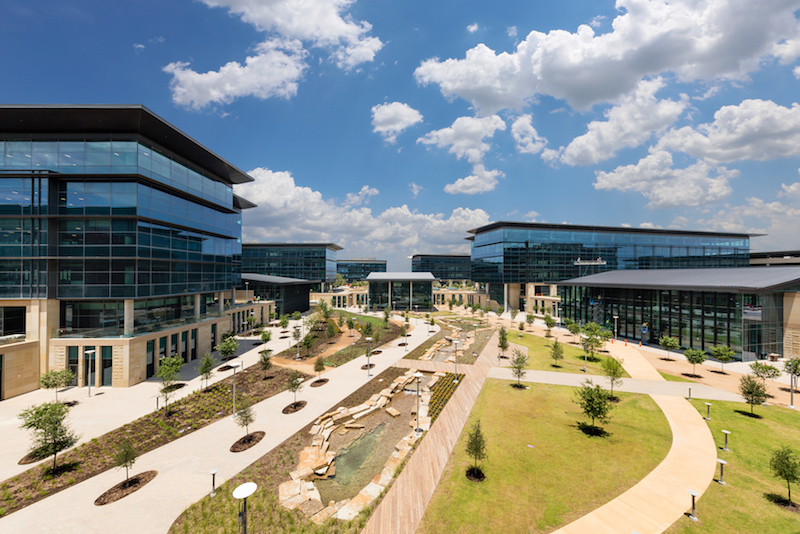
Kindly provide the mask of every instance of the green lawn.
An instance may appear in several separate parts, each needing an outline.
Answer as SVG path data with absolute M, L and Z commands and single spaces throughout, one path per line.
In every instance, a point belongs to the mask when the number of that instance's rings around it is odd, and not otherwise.
M 724 475 L 725 487 L 713 481 L 708 489 L 698 501 L 697 508 L 699 523 L 695 523 L 687 518 L 682 518 L 666 531 L 671 534 L 700 532 L 705 533 L 741 533 L 778 534 L 800 532 L 800 515 L 773 503 L 770 499 L 787 497 L 786 483 L 773 477 L 769 469 L 769 461 L 772 451 L 787 444 L 800 456 L 800 428 L 797 411 L 773 406 L 757 406 L 754 411 L 761 419 L 752 418 L 738 411 L 749 412 L 749 406 L 741 403 L 714 401 L 711 410 L 711 419 L 708 423 L 719 449 L 718 456 L 727 461 Z M 721 429 L 732 431 L 729 437 L 730 453 L 721 450 L 724 439 Z M 692 403 L 704 417 L 706 408 L 703 400 L 693 400 Z M 800 502 L 800 487 L 796 484 L 792 485 L 794 502 Z
M 659 372 L 663 378 L 667 381 L 684 382 L 693 382 L 693 381 L 684 377 L 671 374 L 659 371 Z
M 577 422 L 588 422 L 573 402 L 574 388 L 536 384 L 528 390 L 513 390 L 507 381 L 487 379 L 424 516 L 418 532 L 427 533 L 454 532 L 461 534 L 491 532 L 516 533 L 549 532 L 578 518 L 627 490 L 662 461 L 669 449 L 672 439 L 668 423 L 654 402 L 648 396 L 620 393 L 621 402 L 612 410 L 612 419 L 603 426 L 610 435 L 603 437 L 589 437 L 577 427 Z M 488 458 L 482 465 L 487 478 L 481 483 L 469 482 L 464 473 L 471 461 L 465 453 L 466 433 L 479 418 L 487 442 Z
M 529 357 L 527 369 L 575 373 L 582 372 L 584 364 L 584 354 L 583 350 L 567 343 L 560 343 L 564 349 L 564 358 L 558 362 L 560 367 L 554 367 L 550 352 L 553 338 L 544 338 L 527 333 L 522 333 L 522 337 L 519 337 L 520 332 L 516 330 L 510 330 L 508 337 L 509 342 L 527 347 Z M 607 357 L 605 353 L 596 353 L 596 361 L 587 360 L 587 374 L 598 375 L 603 374 L 600 362 L 602 358 Z M 506 355 L 511 356 L 512 352 L 510 348 Z M 622 376 L 629 377 L 627 373 Z

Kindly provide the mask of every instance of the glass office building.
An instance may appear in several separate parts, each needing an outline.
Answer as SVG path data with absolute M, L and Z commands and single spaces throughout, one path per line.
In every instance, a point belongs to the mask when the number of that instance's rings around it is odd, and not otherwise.
M 430 273 L 413 273 L 392 272 L 388 273 L 373 273 L 368 276 L 367 280 L 369 284 L 369 302 L 370 310 L 382 310 L 386 308 L 397 310 L 409 310 L 414 311 L 431 309 L 433 304 L 433 282 L 437 279 Z
M 447 254 L 417 254 L 412 257 L 412 272 L 429 272 L 438 279 L 443 280 L 472 280 L 471 267 L 471 259 L 470 255 Z
M 386 260 L 378 260 L 374 258 L 353 258 L 345 260 L 337 260 L 337 273 L 342 275 L 346 282 L 361 281 L 365 280 L 370 273 L 375 272 L 387 272 L 387 264 Z
M 583 324 L 591 320 L 612 330 L 616 328 L 619 336 L 649 344 L 657 344 L 662 335 L 677 337 L 681 347 L 706 350 L 715 345 L 729 345 L 740 359 L 748 361 L 766 357 L 769 353 L 784 354 L 784 331 L 787 324 L 784 315 L 784 304 L 789 298 L 791 303 L 800 289 L 800 267 L 750 267 L 734 269 L 654 270 L 637 273 L 608 272 L 561 282 L 563 290 L 562 315 Z
M 569 225 L 538 223 L 497 222 L 470 231 L 472 244 L 472 275 L 474 282 L 489 283 L 490 297 L 503 305 L 508 284 L 556 284 L 564 280 L 606 271 L 677 268 L 745 267 L 749 265 L 749 234 Z
M 221 294 L 240 284 L 242 211 L 255 205 L 233 193 L 233 186 L 253 179 L 142 106 L 10 106 L 0 106 L 0 301 L 46 301 L 48 337 L 130 337 L 179 323 L 221 314 Z M 111 347 L 97 346 L 98 358 L 111 363 Z M 188 334 L 186 342 L 178 345 L 178 352 L 192 355 Z M 12 318 L 14 306 L 3 305 L 0 312 L 8 308 Z M 31 324 L 21 328 L 30 332 Z
M 337 270 L 337 251 L 343 248 L 331 243 L 309 243 L 305 244 L 277 243 L 245 243 L 242 248 L 242 272 L 252 273 L 290 278 L 310 280 L 320 280 L 327 283 L 335 282 Z

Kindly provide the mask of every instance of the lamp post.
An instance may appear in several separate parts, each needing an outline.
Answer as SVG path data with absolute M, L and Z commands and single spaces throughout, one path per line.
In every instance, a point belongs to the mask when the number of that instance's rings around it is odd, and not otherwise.
M 91 383 L 94 379 L 95 363 L 95 358 L 96 350 L 90 349 L 85 351 L 85 356 L 89 362 L 89 377 L 87 377 L 88 393 L 87 398 L 91 398 Z
M 618 337 L 618 329 L 617 324 L 618 326 L 618 320 L 619 316 L 618 315 L 614 315 L 613 317 L 614 321 L 614 338 L 617 339 Z
M 368 377 L 372 376 L 371 373 L 370 361 L 368 360 L 370 359 L 371 347 L 372 337 L 366 337 L 365 340 L 366 341 L 368 346 L 367 349 L 367 355 L 366 353 L 367 361 L 367 367 Z
M 239 507 L 238 520 L 240 527 L 240 533 L 247 534 L 247 498 L 253 494 L 257 488 L 256 484 L 252 482 L 247 482 L 234 489 L 233 494 L 234 498 L 242 501 Z
M 232 397 L 232 402 L 233 408 L 232 417 L 235 417 L 236 411 L 236 370 L 239 364 L 234 362 L 231 366 L 233 370 L 233 374 Z
M 458 362 L 458 341 L 454 341 L 454 349 L 455 373 L 456 377 L 454 381 L 454 383 L 458 384 L 458 378 L 457 380 L 458 372 L 457 368 Z
M 302 337 L 302 333 L 301 328 L 300 326 L 295 326 L 295 332 L 298 334 L 297 339 L 297 347 L 296 360 L 300 361 L 299 351 L 300 353 L 300 341 Z
M 249 281 L 245 281 L 246 289 L 246 295 L 245 295 L 248 302 L 252 299 L 249 298 Z
M 212 488 L 211 497 L 215 497 L 216 496 L 215 483 L 215 476 L 218 471 L 218 469 L 214 469 L 209 472 L 212 476 Z
M 420 381 L 423 376 L 421 372 L 418 371 L 412 375 L 417 381 L 417 401 L 416 420 L 417 418 L 415 432 L 422 432 L 419 424 L 419 412 L 420 392 L 419 394 L 420 386 Z
M 585 334 L 580 334 L 580 338 L 583 340 L 584 356 L 584 366 L 582 370 L 585 374 L 587 371 L 587 366 L 588 364 L 587 359 L 587 355 L 588 347 L 587 349 L 588 336 Z
M 790 376 L 790 405 L 787 407 L 793 409 L 795 408 L 793 400 L 794 395 L 795 383 L 795 373 L 794 356 L 793 352 L 790 361 L 790 366 L 791 371 Z

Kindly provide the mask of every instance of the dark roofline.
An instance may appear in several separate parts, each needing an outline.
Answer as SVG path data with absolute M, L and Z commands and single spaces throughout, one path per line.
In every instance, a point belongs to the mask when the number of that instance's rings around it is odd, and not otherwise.
M 443 254 L 414 254 L 411 259 L 419 257 L 421 258 L 426 257 L 437 257 L 460 258 L 471 258 L 470 254 L 441 253 Z
M 234 194 L 233 199 L 234 207 L 238 209 L 248 209 L 256 207 L 258 205 L 244 198 Z
M 377 263 L 386 264 L 388 260 L 370 259 L 354 259 L 337 259 L 337 263 Z
M 0 140 L 12 140 L 24 135 L 39 139 L 47 139 L 57 135 L 112 135 L 138 136 L 205 170 L 222 181 L 231 185 L 252 182 L 253 178 L 216 154 L 200 143 L 144 106 L 139 104 L 101 105 L 72 104 L 68 105 L 44 104 L 40 105 L 0 105 Z
M 684 235 L 699 236 L 719 236 L 743 238 L 747 238 L 766 235 L 767 234 L 758 234 L 723 232 L 663 229 L 657 229 L 618 227 L 593 225 L 585 225 L 563 224 L 518 222 L 508 221 L 498 221 L 467 231 L 469 233 L 474 235 L 485 232 L 504 227 L 524 228 L 533 229 L 547 229 L 571 231 L 597 231 L 621 233 L 656 234 Z M 467 237 L 466 240 L 473 240 L 475 237 Z
M 267 243 L 251 242 L 249 243 L 243 243 L 243 247 L 263 246 L 276 247 L 296 247 L 300 246 L 307 247 L 323 247 L 331 249 L 336 251 L 344 249 L 340 246 L 333 243 Z
M 796 251 L 781 251 L 759 252 L 750 252 L 750 259 L 782 259 L 785 257 L 795 258 L 800 257 L 800 251 L 794 250 Z
M 272 275 L 264 275 L 256 273 L 242 273 L 241 276 L 242 280 L 253 281 L 282 285 L 307 285 L 321 283 L 321 280 L 310 280 L 276 276 Z

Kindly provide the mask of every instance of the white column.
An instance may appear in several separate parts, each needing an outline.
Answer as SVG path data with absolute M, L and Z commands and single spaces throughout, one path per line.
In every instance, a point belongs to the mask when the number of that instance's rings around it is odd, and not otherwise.
M 124 336 L 129 337 L 133 335 L 134 325 L 134 301 L 131 299 L 125 299 L 124 302 L 124 329 L 123 327 Z
M 199 294 L 195 294 L 194 297 L 194 315 L 195 319 L 199 319 L 200 317 L 201 303 L 201 295 Z

